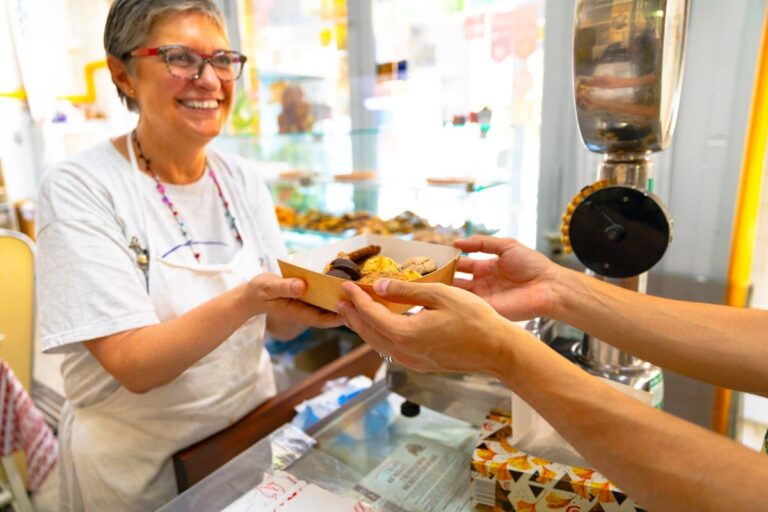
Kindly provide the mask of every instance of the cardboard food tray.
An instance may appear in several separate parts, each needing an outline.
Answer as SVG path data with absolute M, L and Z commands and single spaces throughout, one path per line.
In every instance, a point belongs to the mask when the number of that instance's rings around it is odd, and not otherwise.
M 283 277 L 295 277 L 303 279 L 307 284 L 307 290 L 300 300 L 330 311 L 336 311 L 336 303 L 347 298 L 340 289 L 344 280 L 323 274 L 324 267 L 337 257 L 339 252 L 350 252 L 369 245 L 379 245 L 382 249 L 380 255 L 389 257 L 398 263 L 404 263 L 409 257 L 426 256 L 434 260 L 438 268 L 433 272 L 413 281 L 420 283 L 452 283 L 460 251 L 453 247 L 422 242 L 402 240 L 398 238 L 371 234 L 364 234 L 324 246 L 294 253 L 282 259 L 277 259 Z M 357 284 L 377 301 L 383 304 L 395 313 L 402 313 L 414 307 L 410 305 L 389 303 L 378 298 L 373 292 L 372 285 Z

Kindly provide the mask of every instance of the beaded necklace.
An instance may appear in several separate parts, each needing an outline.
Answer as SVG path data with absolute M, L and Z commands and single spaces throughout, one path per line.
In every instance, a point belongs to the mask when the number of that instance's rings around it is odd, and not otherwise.
M 157 175 L 151 168 L 151 162 L 144 154 L 137 136 L 136 129 L 132 131 L 132 140 L 136 145 L 139 158 L 144 161 L 147 171 L 155 182 L 155 187 L 161 197 L 163 203 L 166 204 L 178 226 L 185 241 L 184 245 L 188 245 L 192 251 L 195 260 L 200 263 L 201 254 L 193 248 L 195 243 L 191 238 L 186 226 L 174 204 L 167 195 L 164 185 L 160 181 Z M 223 206 L 226 220 L 230 226 L 236 240 L 242 245 L 242 238 L 236 224 L 235 219 L 229 208 L 229 204 L 224 195 L 220 184 L 214 171 L 206 161 L 207 173 L 215 184 L 218 194 Z

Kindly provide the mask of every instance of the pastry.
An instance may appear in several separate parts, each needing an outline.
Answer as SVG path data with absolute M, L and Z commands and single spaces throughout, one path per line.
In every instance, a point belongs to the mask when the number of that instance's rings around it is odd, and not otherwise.
M 355 262 L 350 259 L 342 258 L 337 258 L 331 262 L 331 269 L 336 269 L 340 270 L 349 274 L 352 280 L 356 280 L 361 277 L 361 273 L 360 268 Z
M 377 272 L 399 272 L 399 266 L 395 261 L 388 257 L 379 255 L 368 258 L 364 261 L 360 269 L 360 273 L 364 276 Z
M 346 280 L 353 280 L 351 275 L 340 269 L 333 269 L 333 268 L 328 271 L 324 274 L 331 276 Z
M 380 271 L 371 273 L 362 277 L 358 282 L 364 284 L 373 285 L 376 280 L 383 278 L 395 279 L 402 280 L 407 280 L 404 274 L 396 270 L 392 271 Z
M 347 254 L 346 257 L 353 261 L 357 263 L 362 261 L 372 256 L 378 255 L 381 251 L 381 247 L 377 245 L 370 245 Z
M 428 274 L 438 269 L 436 264 L 430 257 L 419 256 L 421 257 L 414 257 L 408 258 L 404 264 L 399 267 L 400 271 L 412 270 L 422 275 Z

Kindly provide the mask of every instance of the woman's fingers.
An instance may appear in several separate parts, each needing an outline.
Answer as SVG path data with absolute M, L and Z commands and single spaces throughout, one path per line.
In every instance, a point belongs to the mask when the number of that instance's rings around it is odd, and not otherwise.
M 319 328 L 327 328 L 338 327 L 344 324 L 344 319 L 339 315 L 335 313 L 326 311 L 317 311 L 310 313 L 308 324 L 309 326 Z
M 346 325 L 361 336 L 367 343 L 380 352 L 388 354 L 392 353 L 392 344 L 387 338 L 377 331 L 366 321 L 353 303 L 342 301 L 337 304 L 337 308 Z
M 296 278 L 282 278 L 273 274 L 262 274 L 254 278 L 260 281 L 260 291 L 264 300 L 270 300 L 280 298 L 297 298 L 302 296 L 306 290 L 306 285 L 303 280 Z
M 342 318 L 338 314 L 309 305 L 296 299 L 287 299 L 279 298 L 272 301 L 272 314 L 291 320 L 295 323 L 305 325 L 309 327 L 324 328 L 338 327 L 344 323 Z

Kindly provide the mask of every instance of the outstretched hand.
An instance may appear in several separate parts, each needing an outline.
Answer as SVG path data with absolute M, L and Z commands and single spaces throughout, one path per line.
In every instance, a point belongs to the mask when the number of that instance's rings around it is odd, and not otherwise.
M 353 283 L 343 283 L 342 288 L 349 298 L 349 302 L 341 302 L 336 305 L 346 324 L 378 351 L 390 355 L 399 363 L 419 371 L 470 371 L 487 372 L 493 368 L 500 351 L 505 328 L 514 326 L 502 318 L 482 299 L 472 294 L 447 285 L 415 283 L 380 278 L 374 285 L 374 292 L 386 301 L 424 306 L 422 310 L 413 315 L 399 315 L 391 312 Z
M 267 314 L 267 326 L 271 334 L 279 339 L 289 339 L 298 335 L 308 327 L 327 328 L 343 325 L 343 320 L 338 314 L 309 305 L 299 300 L 306 290 L 306 284 L 303 280 L 296 278 L 282 278 L 274 274 L 265 273 L 257 276 L 249 282 L 255 300 L 259 303 L 258 309 Z
M 491 259 L 474 259 L 463 257 L 459 260 L 457 271 L 474 275 L 472 280 L 455 278 L 454 286 L 470 291 L 487 301 L 498 313 L 511 320 L 526 320 L 534 317 L 547 315 L 552 311 L 555 301 L 553 286 L 561 269 L 542 254 L 526 247 L 513 239 L 484 236 L 475 236 L 454 242 L 454 246 L 466 253 L 483 253 L 496 255 Z

